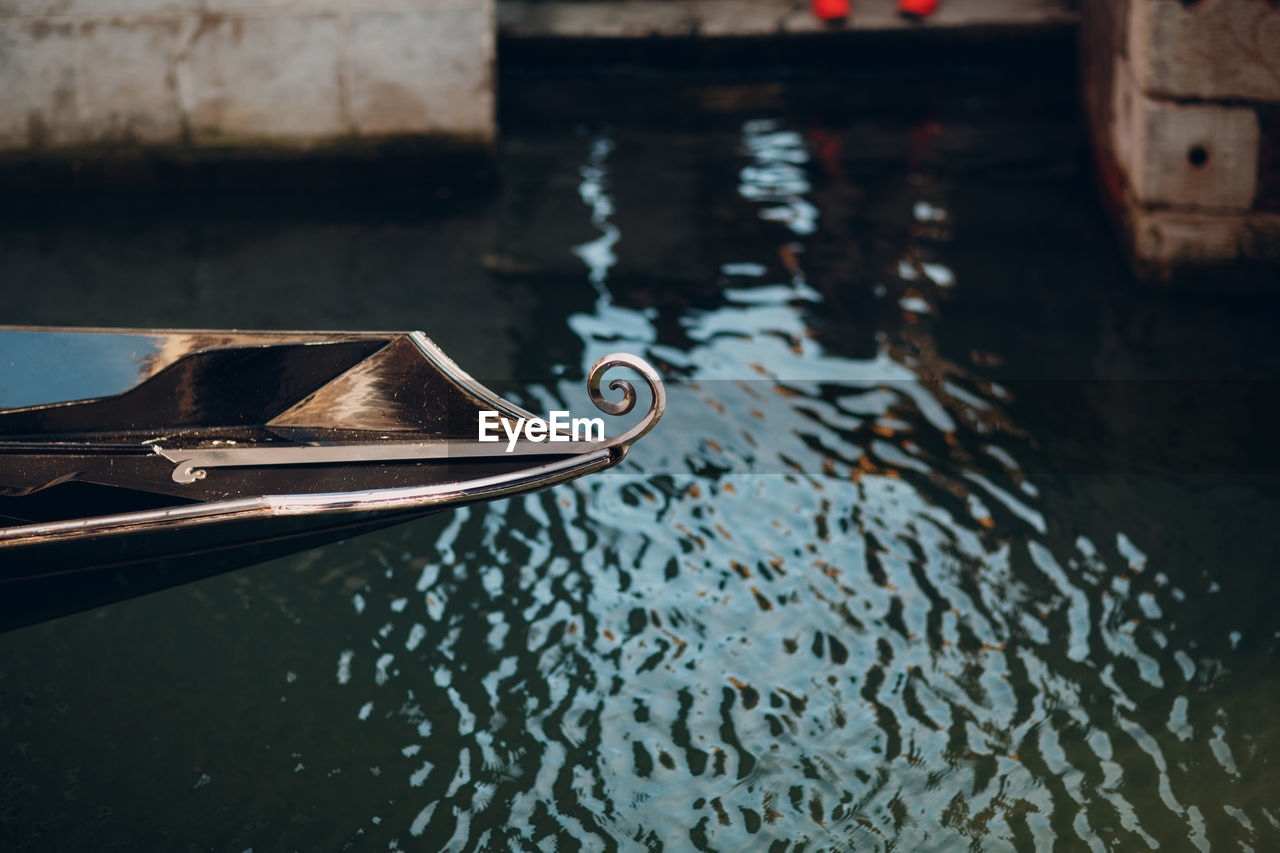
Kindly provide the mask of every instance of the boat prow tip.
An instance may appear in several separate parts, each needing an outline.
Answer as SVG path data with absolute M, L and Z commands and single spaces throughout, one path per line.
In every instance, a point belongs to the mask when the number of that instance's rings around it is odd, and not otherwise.
M 615 367 L 628 367 L 643 378 L 651 393 L 651 401 L 649 410 L 641 421 L 625 432 L 606 442 L 606 446 L 617 453 L 617 460 L 621 461 L 633 443 L 650 431 L 664 414 L 667 402 L 664 384 L 659 374 L 649 363 L 637 356 L 628 353 L 616 352 L 604 356 L 595 362 L 588 374 L 587 385 L 590 398 L 595 406 L 604 413 L 616 416 L 626 415 L 634 409 L 637 401 L 636 391 L 632 382 L 622 378 L 615 378 L 609 382 L 609 390 L 622 392 L 622 399 L 616 402 L 606 399 L 600 387 L 606 372 Z

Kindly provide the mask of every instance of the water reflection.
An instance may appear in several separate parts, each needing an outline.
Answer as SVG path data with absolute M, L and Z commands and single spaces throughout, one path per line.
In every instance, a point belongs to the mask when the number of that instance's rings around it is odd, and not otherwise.
M 756 216 L 776 226 L 776 244 L 724 260 L 719 304 L 681 312 L 678 337 L 660 332 L 651 309 L 619 306 L 608 289 L 615 248 L 628 239 L 613 218 L 607 135 L 589 139 L 578 192 L 600 237 L 575 248 L 598 295 L 594 311 L 566 318 L 583 344 L 578 376 L 602 353 L 626 347 L 663 363 L 672 382 L 668 419 L 623 470 L 520 499 L 458 512 L 428 549 L 383 557 L 389 572 L 354 595 L 355 615 L 370 630 L 362 646 L 335 650 L 337 680 L 353 693 L 354 724 L 380 719 L 401 733 L 403 786 L 414 814 L 390 846 L 428 838 L 433 849 L 1002 849 L 1182 847 L 1209 848 L 1210 834 L 1248 839 L 1278 816 L 1257 801 L 1218 805 L 1256 755 L 1201 690 L 1221 667 L 1174 631 L 1188 598 L 1122 529 L 1080 529 L 1077 520 L 1049 515 L 1023 462 L 1035 454 L 1030 440 L 1008 414 L 1009 391 L 940 356 L 933 337 L 951 292 L 964 286 L 946 265 L 949 217 L 941 189 L 922 178 L 910 207 L 917 225 L 899 239 L 899 261 L 877 272 L 882 313 L 868 359 L 839 355 L 820 344 L 813 324 L 825 300 L 805 279 L 807 239 L 822 227 L 822 210 L 810 200 L 808 148 L 801 134 L 773 121 L 752 121 L 742 127 L 739 195 Z M 577 381 L 529 391 L 547 407 L 572 397 Z
M 1102 321 L 1063 320 L 1061 295 L 1107 270 L 1072 243 L 1044 248 L 1089 215 L 1080 194 L 1063 215 L 974 233 L 975 218 L 1032 212 L 1065 181 L 1019 178 L 992 201 L 1001 145 L 1022 146 L 1007 161 L 1035 160 L 1069 120 L 1042 131 L 1000 114 L 977 136 L 916 115 L 834 127 L 753 118 L 726 134 L 597 129 L 544 143 L 509 141 L 505 199 L 521 238 L 499 248 L 501 276 L 439 260 L 479 254 L 499 228 L 492 210 L 419 223 L 277 224 L 270 228 L 332 260 L 345 242 L 365 247 L 343 262 L 297 266 L 297 251 L 271 250 L 248 267 L 335 276 L 330 298 L 295 305 L 214 252 L 200 293 L 222 297 L 211 314 L 174 316 L 173 326 L 218 325 L 237 302 L 294 319 L 360 292 L 371 328 L 420 324 L 478 375 L 541 377 L 517 390 L 529 408 L 589 410 L 582 379 L 597 357 L 622 348 L 649 357 L 669 379 L 669 413 L 619 470 L 539 494 L 465 510 L 4 637 L 0 668 L 0 729 L 8 738 L 0 771 L 0 847 L 137 849 L 139 828 L 155 826 L 159 846 L 221 849 L 564 850 L 1123 849 L 1277 846 L 1275 739 L 1274 497 L 1232 470 L 1173 487 L 1094 460 L 1165 449 L 1156 418 L 1134 416 L 1143 430 L 1085 447 L 1090 476 L 1046 463 L 1044 449 L 1083 394 L 1026 383 L 1016 341 L 1050 332 L 1073 341 L 1102 323 L 1101 345 L 1067 350 L 1072 375 L 1093 375 L 1095 358 L 1131 368 L 1154 331 L 1192 328 L 1203 343 L 1234 353 L 1239 317 L 1213 339 L 1195 311 L 1133 312 L 1105 301 Z M 116 292 L 103 277 L 77 276 L 55 293 Z M 977 139 L 986 142 L 979 177 L 956 178 Z M 454 282 L 455 313 L 435 313 L 438 280 Z M 1118 382 L 1108 405 L 1138 408 Z M 1247 406 L 1230 405 L 1220 421 L 1247 420 Z M 1257 442 L 1262 429 L 1247 423 L 1233 432 Z M 249 230 L 216 222 L 196 233 Z M 1072 310 L 1101 314 L 1091 296 Z

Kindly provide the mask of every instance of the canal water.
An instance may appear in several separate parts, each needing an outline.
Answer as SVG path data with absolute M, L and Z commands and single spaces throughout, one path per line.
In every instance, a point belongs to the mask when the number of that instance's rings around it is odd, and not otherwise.
M 0 635 L 0 848 L 11 850 L 807 850 L 1275 849 L 1280 842 L 1277 489 L 1275 296 L 1235 281 L 1191 292 L 1135 288 L 1095 204 L 1068 82 L 977 79 L 883 91 L 874 81 L 707 84 L 674 100 L 701 99 L 697 118 L 604 103 L 587 119 L 536 117 L 540 81 L 513 82 L 495 185 L 482 191 L 405 187 L 343 198 L 254 195 L 42 200 L 5 216 L 0 237 L 4 322 L 133 326 L 422 329 L 471 372 L 533 409 L 591 413 L 582 378 L 599 355 L 621 349 L 649 358 L 668 379 L 669 413 L 618 470 L 521 498 L 449 513 L 161 593 Z

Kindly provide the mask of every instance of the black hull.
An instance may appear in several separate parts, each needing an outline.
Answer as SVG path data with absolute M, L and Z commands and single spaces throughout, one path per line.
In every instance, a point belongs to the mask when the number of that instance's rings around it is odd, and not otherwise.
M 88 560 L 75 570 L 30 577 L 0 585 L 0 633 L 6 632 L 202 580 L 316 547 L 322 546 L 397 523 L 392 520 L 343 529 L 327 529 L 310 534 L 222 547 L 217 550 L 111 566 L 94 566 Z
M 617 379 L 609 387 L 623 392 L 623 402 L 607 402 L 598 390 L 603 372 L 618 365 L 631 366 L 644 377 L 654 397 L 643 421 L 612 440 L 481 442 L 476 432 L 482 413 L 512 425 L 535 417 L 475 382 L 419 333 L 296 333 L 176 332 L 0 328 L 0 354 L 17 363 L 27 347 L 34 360 L 31 383 L 0 389 L 0 631 L 182 584 L 454 507 L 533 491 L 614 466 L 661 415 L 666 400 L 661 382 L 649 366 L 627 355 L 607 356 L 593 368 L 587 384 L 593 402 L 607 414 L 626 414 L 636 403 L 633 386 Z

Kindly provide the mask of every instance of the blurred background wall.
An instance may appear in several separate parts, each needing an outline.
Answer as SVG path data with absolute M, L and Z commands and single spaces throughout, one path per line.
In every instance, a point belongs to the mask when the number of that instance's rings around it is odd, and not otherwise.
M 493 0 L 0 0 L 0 150 L 33 152 L 111 145 L 309 147 L 392 136 L 440 136 L 489 144 L 495 134 L 493 71 L 494 53 Z

